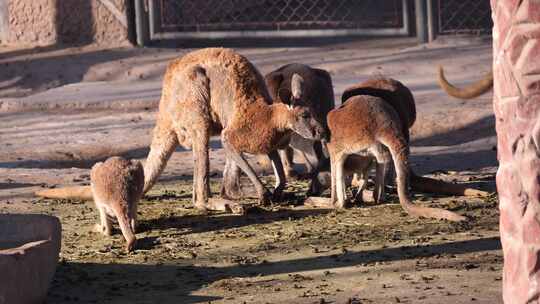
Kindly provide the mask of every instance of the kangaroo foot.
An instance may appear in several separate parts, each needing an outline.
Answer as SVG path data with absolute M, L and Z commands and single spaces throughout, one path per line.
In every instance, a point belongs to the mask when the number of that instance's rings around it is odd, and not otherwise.
M 285 172 L 285 175 L 287 179 L 294 179 L 298 178 L 300 174 L 295 170 L 294 169 L 290 169 Z
M 220 192 L 222 198 L 232 200 L 237 200 L 243 198 L 245 195 L 240 185 L 229 185 L 227 186 L 223 186 Z
M 321 197 L 317 197 L 313 196 L 314 197 L 309 197 L 304 201 L 304 205 L 306 206 L 318 208 L 333 208 L 335 207 L 330 198 Z
M 230 212 L 234 214 L 243 214 L 246 212 L 245 211 L 244 207 L 240 204 L 236 202 L 229 200 L 221 198 L 210 198 L 207 205 L 206 206 L 207 210 L 217 211 Z
M 266 190 L 265 191 L 262 196 L 259 196 L 258 203 L 258 205 L 262 206 L 266 206 L 272 203 L 273 194 Z

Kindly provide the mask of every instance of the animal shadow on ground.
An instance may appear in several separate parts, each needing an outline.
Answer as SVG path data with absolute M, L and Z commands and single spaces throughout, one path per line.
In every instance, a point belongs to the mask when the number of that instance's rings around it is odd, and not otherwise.
M 186 303 L 206 303 L 223 298 L 219 296 L 206 296 L 192 295 L 191 293 L 220 280 L 231 278 L 244 278 L 282 274 L 347 267 L 367 263 L 384 262 L 431 257 L 443 254 L 461 254 L 502 249 L 499 238 L 483 238 L 474 240 L 450 242 L 442 244 L 421 246 L 408 246 L 351 252 L 335 255 L 288 260 L 249 265 L 235 265 L 223 267 L 192 266 L 190 262 L 160 265 L 138 264 L 117 264 L 75 263 L 69 262 L 60 264 L 49 292 L 47 303 L 160 303 L 167 304 Z
M 265 211 L 265 209 L 255 207 L 245 215 L 230 215 L 210 216 L 202 214 L 198 215 L 167 216 L 149 220 L 143 220 L 139 221 L 138 231 L 143 232 L 151 230 L 164 230 L 172 228 L 177 229 L 188 230 L 184 233 L 201 233 L 211 231 L 224 230 L 233 228 L 237 228 L 254 224 L 263 224 L 281 221 L 301 219 L 306 217 L 326 214 L 333 211 L 329 209 L 291 210 Z

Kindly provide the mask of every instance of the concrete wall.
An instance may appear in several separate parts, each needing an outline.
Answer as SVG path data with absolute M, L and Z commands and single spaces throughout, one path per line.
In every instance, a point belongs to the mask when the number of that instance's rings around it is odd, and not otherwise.
M 7 32 L 5 29 L 1 42 L 8 45 L 37 46 L 60 44 L 74 44 L 101 43 L 111 45 L 124 45 L 128 43 L 127 15 L 126 3 L 130 0 L 0 0 L 7 2 Z M 2 37 L 2 31 L 0 31 L 0 40 Z M 0 10 L 3 8 L 0 3 Z

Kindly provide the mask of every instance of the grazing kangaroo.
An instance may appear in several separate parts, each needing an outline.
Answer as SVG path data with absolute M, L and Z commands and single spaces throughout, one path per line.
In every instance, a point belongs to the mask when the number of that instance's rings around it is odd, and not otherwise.
M 444 209 L 416 206 L 410 202 L 407 183 L 409 174 L 408 161 L 409 147 L 402 130 L 401 122 L 398 114 L 388 102 L 379 97 L 364 95 L 358 95 L 350 98 L 340 107 L 332 111 L 328 115 L 327 120 L 330 133 L 330 139 L 328 143 L 331 165 L 331 204 L 338 208 L 344 208 L 346 200 L 344 166 L 348 156 L 382 145 L 390 152 L 396 170 L 398 194 L 400 202 L 404 210 L 412 216 L 441 219 L 447 219 L 453 221 L 461 221 L 466 219 L 465 217 Z
M 210 199 L 209 181 L 209 136 L 220 134 L 227 159 L 226 168 L 232 164 L 238 166 L 248 176 L 255 187 L 260 202 L 266 202 L 270 197 L 270 193 L 263 185 L 243 155 L 245 153 L 268 155 L 272 162 L 277 178 L 274 196 L 279 196 L 285 185 L 285 176 L 277 148 L 282 146 L 293 132 L 310 139 L 318 140 L 325 136 L 325 129 L 314 117 L 310 108 L 302 105 L 287 105 L 280 103 L 272 103 L 262 76 L 254 66 L 244 57 L 230 49 L 216 48 L 208 48 L 191 52 L 170 63 L 164 76 L 162 93 L 157 120 L 150 151 L 144 166 L 145 178 L 144 192 L 148 191 L 154 184 L 178 144 L 192 148 L 195 165 L 193 177 L 193 202 L 196 207 L 203 210 L 212 209 L 223 210 L 223 204 L 235 204 L 225 200 Z
M 309 107 L 315 119 L 326 129 L 326 116 L 334 107 L 334 94 L 332 82 L 330 75 L 326 70 L 314 68 L 302 64 L 294 63 L 285 65 L 265 75 L 265 81 L 274 103 L 281 103 L 293 106 L 302 106 Z M 284 147 L 278 149 L 286 177 L 296 176 L 298 172 L 294 172 L 292 161 L 293 149 L 297 150 L 304 158 L 308 173 L 312 174 L 325 158 L 321 142 L 305 138 L 293 132 L 289 142 L 284 142 Z M 242 194 L 239 178 L 239 168 L 229 164 L 225 168 L 221 193 L 223 197 L 238 198 Z M 317 160 L 316 164 L 310 161 Z
M 413 96 L 409 89 L 398 81 L 388 78 L 378 77 L 350 87 L 342 95 L 343 104 L 350 98 L 356 95 L 367 95 L 379 97 L 392 106 L 398 115 L 403 134 L 408 145 L 409 141 L 409 129 L 414 123 L 416 119 L 416 110 Z M 356 200 L 361 200 L 366 183 L 365 178 L 372 167 L 376 164 L 376 172 L 374 198 L 375 202 L 383 201 L 386 182 L 386 177 L 390 167 L 391 156 L 387 149 L 379 144 L 366 151 L 348 156 L 344 165 L 344 175 L 349 176 L 354 176 L 351 184 L 359 188 L 355 196 Z M 452 195 L 481 196 L 488 196 L 489 192 L 469 188 L 463 185 L 449 183 L 417 175 L 409 168 L 411 188 L 418 191 Z M 317 178 L 319 193 L 331 185 L 327 177 L 328 172 L 321 172 Z M 311 199 L 306 203 L 320 204 Z M 329 163 L 323 169 L 329 170 Z
M 136 239 L 134 235 L 136 226 L 137 208 L 138 203 L 143 193 L 144 181 L 145 179 L 142 165 L 137 161 L 129 161 L 120 157 L 112 157 L 103 162 L 96 163 L 91 170 L 91 186 L 84 186 L 68 187 L 57 189 L 50 189 L 37 192 L 36 195 L 51 198 L 77 198 L 89 200 L 93 200 L 99 212 L 100 218 L 100 223 L 95 225 L 97 230 L 107 236 L 111 236 L 111 219 L 116 217 L 123 235 L 127 243 L 126 247 L 128 251 L 133 250 Z
M 457 98 L 464 99 L 471 99 L 479 96 L 485 93 L 491 89 L 493 85 L 493 72 L 491 71 L 485 75 L 482 79 L 467 87 L 463 88 L 457 88 L 448 82 L 445 77 L 443 67 L 439 65 L 438 76 L 438 81 L 441 88 L 449 95 Z
M 136 238 L 134 234 L 136 230 L 137 206 L 139 201 L 143 194 L 144 180 L 144 171 L 140 162 L 136 161 L 129 161 L 120 157 L 112 157 L 103 162 L 97 163 L 92 167 L 91 174 L 91 188 L 96 206 L 99 212 L 100 218 L 100 223 L 96 224 L 96 228 L 105 235 L 111 236 L 111 218 L 116 218 L 126 242 L 126 250 L 131 251 L 134 249 Z
M 416 111 L 414 98 L 410 90 L 400 82 L 390 78 L 378 77 L 347 88 L 342 95 L 342 101 L 343 103 L 353 96 L 358 95 L 367 95 L 379 97 L 392 106 L 397 113 L 401 122 L 402 132 L 408 144 L 410 140 L 409 130 L 413 125 L 416 119 Z M 411 188 L 418 191 L 452 195 L 481 196 L 488 196 L 488 192 L 470 188 L 463 185 L 449 183 L 431 178 L 420 176 L 410 169 L 410 182 Z M 388 151 L 383 147 L 379 145 L 371 149 L 370 154 L 376 158 L 377 163 L 374 198 L 376 202 L 382 201 L 384 197 L 384 191 L 386 184 L 386 177 L 390 168 L 390 164 L 391 158 Z M 355 155 L 349 158 L 358 158 L 345 163 L 346 171 L 352 174 L 367 176 L 365 170 L 369 170 L 372 167 L 362 163 L 362 161 L 367 161 L 365 155 L 362 157 Z M 355 177 L 353 183 L 365 186 L 364 182 Z M 319 177 L 318 180 L 325 180 L 324 177 Z M 324 188 L 330 185 L 320 185 Z M 361 192 L 356 196 L 361 198 Z
M 274 102 L 279 102 L 294 105 L 302 105 L 310 107 L 317 120 L 326 128 L 326 115 L 335 107 L 333 86 L 330 74 L 326 71 L 321 69 L 312 68 L 306 65 L 294 63 L 283 66 L 265 75 L 265 80 L 272 98 Z M 305 160 L 308 173 L 312 173 L 319 164 L 312 164 L 307 155 L 310 155 L 312 159 L 320 160 L 323 156 L 320 141 L 315 141 L 304 138 L 296 134 L 292 134 L 289 146 L 284 149 L 279 150 L 285 171 L 290 176 L 297 175 L 292 166 L 292 160 L 293 148 L 299 151 Z M 303 80 L 303 84 L 294 83 L 294 74 L 300 75 Z

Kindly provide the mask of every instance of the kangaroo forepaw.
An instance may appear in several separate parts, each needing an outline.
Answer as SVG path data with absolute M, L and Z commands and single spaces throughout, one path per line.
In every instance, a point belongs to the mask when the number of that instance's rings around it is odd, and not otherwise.
M 282 184 L 274 189 L 274 191 L 272 195 L 272 201 L 274 202 L 278 202 L 282 200 L 283 198 L 283 191 L 284 187 Z
M 258 201 L 258 205 L 262 206 L 266 206 L 272 203 L 272 201 L 273 193 L 272 195 L 269 191 L 265 191 L 262 196 L 259 197 Z
M 285 172 L 285 175 L 287 179 L 295 179 L 299 177 L 299 173 L 295 170 L 294 169 L 290 169 Z

